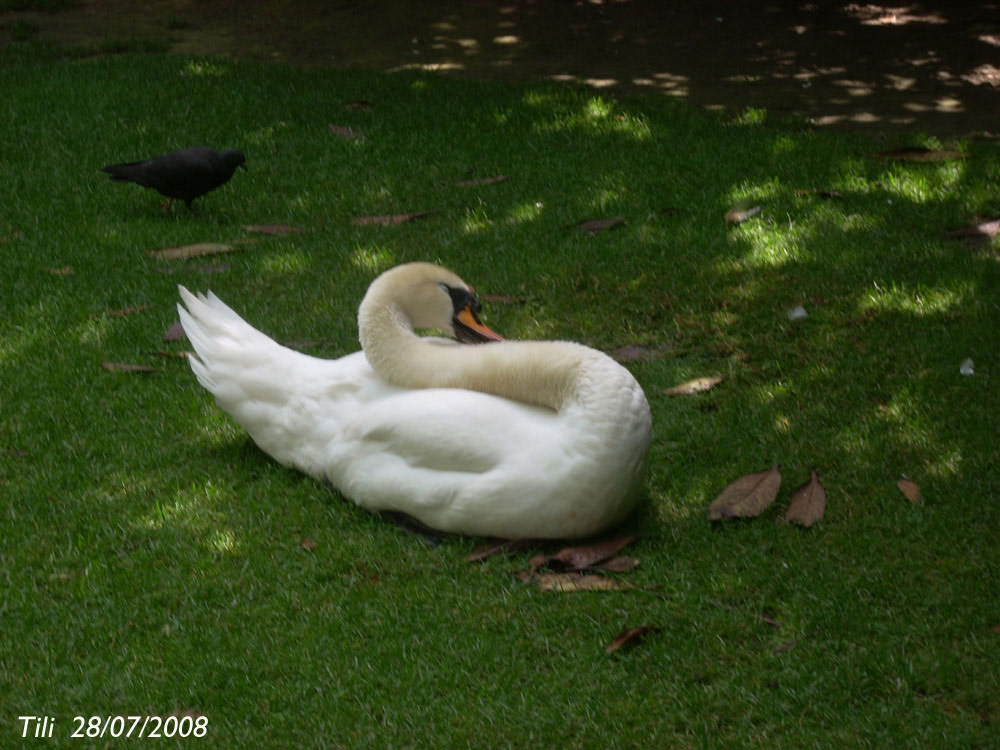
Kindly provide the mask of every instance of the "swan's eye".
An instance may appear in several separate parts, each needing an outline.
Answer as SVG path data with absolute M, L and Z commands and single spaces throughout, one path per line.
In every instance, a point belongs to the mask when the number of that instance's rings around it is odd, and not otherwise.
M 472 293 L 466 289 L 454 288 L 442 284 L 452 299 L 454 313 L 457 314 L 463 310 L 468 310 L 477 315 L 481 312 L 482 306 L 478 298 Z

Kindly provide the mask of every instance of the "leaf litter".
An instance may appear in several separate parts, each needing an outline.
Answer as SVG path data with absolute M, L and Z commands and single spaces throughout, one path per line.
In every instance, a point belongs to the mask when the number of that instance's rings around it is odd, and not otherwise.
M 150 256 L 163 260 L 176 260 L 232 252 L 240 249 L 237 245 L 223 243 L 209 242 L 204 242 L 185 245 L 145 251 Z
M 914 481 L 904 478 L 897 480 L 897 486 L 900 491 L 911 503 L 919 503 L 922 498 L 921 488 Z
M 744 475 L 727 486 L 709 505 L 708 516 L 711 521 L 732 518 L 749 518 L 758 516 L 775 501 L 781 482 L 779 464 L 770 469 Z
M 283 236 L 294 233 L 298 234 L 306 232 L 303 228 L 297 226 L 284 224 L 266 225 L 261 225 L 255 224 L 253 225 L 242 225 L 242 228 L 246 231 L 254 232 L 278 236 Z
M 623 216 L 615 216 L 610 218 L 600 219 L 590 219 L 577 222 L 575 226 L 583 231 L 593 235 L 612 229 L 624 224 L 624 220 Z
M 785 520 L 806 527 L 810 527 L 824 517 L 826 505 L 826 493 L 819 479 L 814 467 L 811 471 L 811 478 L 794 492 L 785 514 Z
M 660 632 L 662 628 L 657 626 L 647 625 L 642 625 L 636 627 L 628 628 L 620 632 L 614 639 L 605 649 L 606 654 L 611 654 L 623 649 L 631 648 L 638 644 L 647 634 Z
M 148 365 L 135 364 L 107 361 L 102 361 L 101 365 L 106 370 L 110 372 L 122 373 L 145 374 L 156 373 L 160 371 L 156 368 Z
M 432 210 L 426 211 L 419 211 L 400 214 L 384 215 L 377 215 L 356 217 L 351 220 L 351 224 L 358 226 L 381 225 L 397 225 L 424 218 L 438 213 L 438 211 Z
M 667 389 L 663 392 L 669 396 L 673 396 L 692 395 L 710 390 L 725 380 L 723 375 L 713 375 L 691 379 L 680 384 Z

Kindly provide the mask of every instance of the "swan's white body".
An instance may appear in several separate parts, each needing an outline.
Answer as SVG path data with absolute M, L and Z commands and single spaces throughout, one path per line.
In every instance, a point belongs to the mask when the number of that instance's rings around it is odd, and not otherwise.
M 334 360 L 317 359 L 285 348 L 252 327 L 214 295 L 196 297 L 182 287 L 181 322 L 198 356 L 189 358 L 194 373 L 220 406 L 246 428 L 259 447 L 280 462 L 327 481 L 364 509 L 402 512 L 439 531 L 504 538 L 568 538 L 594 535 L 622 521 L 634 507 L 644 476 L 651 430 L 650 411 L 642 389 L 628 371 L 602 353 L 575 343 L 506 341 L 470 346 L 446 339 L 418 337 L 413 328 L 433 327 L 452 333 L 451 300 L 443 290 L 469 290 L 457 276 L 431 264 L 410 264 L 388 271 L 373 283 L 358 312 L 362 351 Z

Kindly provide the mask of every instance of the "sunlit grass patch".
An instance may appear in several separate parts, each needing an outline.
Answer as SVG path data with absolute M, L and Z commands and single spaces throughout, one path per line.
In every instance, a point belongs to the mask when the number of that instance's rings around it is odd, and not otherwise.
M 78 711 L 196 712 L 209 718 L 212 746 L 665 746 L 670 747 L 989 746 L 997 716 L 995 635 L 997 494 L 995 381 L 1000 269 L 990 245 L 972 248 L 944 233 L 995 211 L 999 155 L 996 143 L 906 140 L 965 153 L 953 162 L 905 163 L 875 158 L 887 139 L 783 128 L 761 109 L 728 122 L 659 96 L 619 99 L 577 88 L 445 80 L 413 73 L 336 72 L 154 55 L 58 59 L 18 42 L 1 51 L 0 171 L 10 183 L 0 215 L 0 499 L 4 637 L 0 655 L 11 715 L 48 711 L 66 725 Z M 483 320 L 507 337 L 568 339 L 641 355 L 627 364 L 647 392 L 655 429 L 644 503 L 618 534 L 637 534 L 634 590 L 598 593 L 543 593 L 515 578 L 533 552 L 467 564 L 475 540 L 451 539 L 435 546 L 355 507 L 319 483 L 269 459 L 199 386 L 182 354 L 190 344 L 163 338 L 176 319 L 177 285 L 215 293 L 269 336 L 314 344 L 306 352 L 332 358 L 357 350 L 356 309 L 369 281 L 394 264 L 432 260 L 459 272 L 484 298 Z M 195 205 L 165 213 L 156 194 L 108 182 L 100 166 L 196 143 L 246 149 L 249 170 Z M 705 507 L 734 477 L 780 464 L 784 483 L 772 508 L 753 521 L 710 525 Z M 244 225 L 302 226 L 304 233 L 262 237 L 225 256 L 164 262 L 146 250 L 246 238 Z M 829 495 L 825 519 L 806 531 L 781 520 L 789 498 L 814 467 Z M 603 649 L 623 628 L 644 624 L 663 628 L 633 649 L 609 656 Z M 723 377 L 711 390 L 673 397 L 668 388 L 708 374 Z M 923 489 L 922 502 L 908 501 L 895 482 L 905 476 Z M 421 220 L 366 224 L 355 219 L 425 212 Z M 108 372 L 102 361 L 147 365 L 155 373 Z M 726 213 L 744 200 L 761 211 L 736 223 Z M 364 132 L 364 141 L 339 138 L 330 124 Z M 621 217 L 591 233 L 580 222 Z

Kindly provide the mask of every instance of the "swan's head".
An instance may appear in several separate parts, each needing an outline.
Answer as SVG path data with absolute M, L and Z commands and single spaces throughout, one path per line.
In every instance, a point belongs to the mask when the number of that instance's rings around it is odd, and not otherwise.
M 477 343 L 503 340 L 479 320 L 481 303 L 471 288 L 455 274 L 435 264 L 417 262 L 397 266 L 385 272 L 371 284 L 359 309 L 359 321 L 363 336 L 368 316 L 388 309 L 397 324 L 417 330 L 436 329 L 464 343 Z

